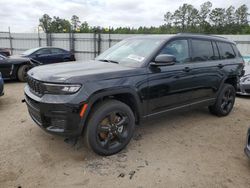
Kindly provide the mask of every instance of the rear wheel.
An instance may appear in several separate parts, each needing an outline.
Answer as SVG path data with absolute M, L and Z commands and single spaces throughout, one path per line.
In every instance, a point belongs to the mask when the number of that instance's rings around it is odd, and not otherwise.
M 235 94 L 236 96 L 235 89 L 232 85 L 228 84 L 224 84 L 224 85 L 221 91 L 218 96 L 215 104 L 211 106 L 209 106 L 209 109 L 211 113 L 216 115 L 219 116 L 224 116 L 228 115 L 231 111 L 234 105 L 235 99 Z
M 119 101 L 115 100 L 108 100 L 98 105 L 92 113 L 90 118 L 87 124 L 87 128 L 85 134 L 85 139 L 89 147 L 96 153 L 102 155 L 111 155 L 116 153 L 122 150 L 129 142 L 132 137 L 134 131 L 135 123 L 135 118 L 133 113 L 129 106 Z
M 17 78 L 18 76 L 19 81 L 23 82 L 27 81 L 27 73 L 30 69 L 32 67 L 29 65 L 24 65 L 20 66 L 17 73 Z

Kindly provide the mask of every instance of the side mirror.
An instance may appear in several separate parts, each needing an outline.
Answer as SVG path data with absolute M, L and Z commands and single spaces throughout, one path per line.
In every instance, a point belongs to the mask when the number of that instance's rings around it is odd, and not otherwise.
M 150 63 L 150 65 L 155 66 L 164 66 L 171 65 L 175 64 L 176 60 L 176 57 L 172 55 L 166 54 L 161 54 L 157 56 L 156 57 L 154 61 Z

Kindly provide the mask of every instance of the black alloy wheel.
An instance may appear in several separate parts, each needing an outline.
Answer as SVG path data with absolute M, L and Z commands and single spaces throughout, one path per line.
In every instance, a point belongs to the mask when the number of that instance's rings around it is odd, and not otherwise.
M 87 144 L 92 150 L 98 154 L 103 155 L 111 155 L 116 153 L 124 149 L 131 139 L 133 135 L 135 124 L 135 119 L 134 114 L 130 107 L 124 103 L 120 101 L 114 100 L 107 100 L 102 102 L 95 107 L 88 120 L 87 126 L 85 132 L 85 140 Z

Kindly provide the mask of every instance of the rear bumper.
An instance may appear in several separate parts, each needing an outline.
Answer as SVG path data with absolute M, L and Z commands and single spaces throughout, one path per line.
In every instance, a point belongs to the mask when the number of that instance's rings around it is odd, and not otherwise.
M 250 158 L 250 127 L 248 130 L 246 142 L 246 146 L 244 150 L 246 155 Z
M 44 130 L 49 133 L 58 135 L 66 137 L 76 137 L 81 135 L 83 127 L 84 120 L 85 119 L 80 117 L 80 112 L 81 106 L 76 106 L 69 104 L 55 104 L 40 102 L 33 99 L 25 93 L 25 101 L 30 115 L 33 120 L 38 126 Z

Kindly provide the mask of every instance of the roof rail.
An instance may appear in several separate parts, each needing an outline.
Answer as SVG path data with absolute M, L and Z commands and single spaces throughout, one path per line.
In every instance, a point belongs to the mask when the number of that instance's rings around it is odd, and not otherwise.
M 185 32 L 180 32 L 182 33 L 177 33 L 177 35 L 204 35 L 214 37 L 226 39 L 225 37 L 214 35 L 201 33 L 197 33 Z

